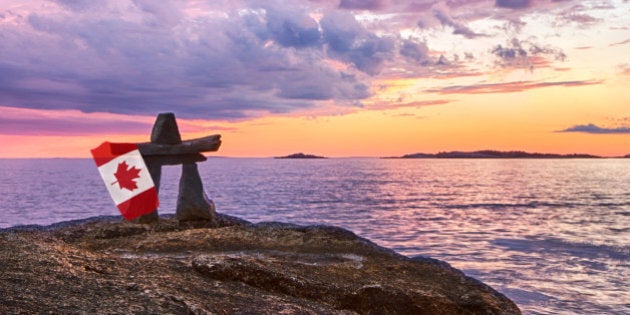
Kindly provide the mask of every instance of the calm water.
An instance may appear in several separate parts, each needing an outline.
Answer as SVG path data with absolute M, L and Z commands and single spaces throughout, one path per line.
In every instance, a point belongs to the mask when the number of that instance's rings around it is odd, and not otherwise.
M 422 255 L 445 260 L 466 273 L 487 283 L 513 299 L 526 314 L 630 314 L 630 172 L 630 160 L 389 160 L 367 159 L 292 160 L 216 158 L 200 164 L 200 170 L 207 193 L 215 202 L 219 212 L 241 217 L 251 221 L 278 221 L 302 224 L 329 224 L 343 227 L 408 256 Z M 45 224 L 100 215 L 118 215 L 91 160 L 0 160 L 0 227 L 28 224 Z M 179 167 L 165 167 L 161 190 L 161 213 L 174 213 L 179 173 Z

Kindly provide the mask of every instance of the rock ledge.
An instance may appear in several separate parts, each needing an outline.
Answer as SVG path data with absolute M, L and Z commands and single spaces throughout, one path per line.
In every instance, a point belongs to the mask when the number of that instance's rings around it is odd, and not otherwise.
M 236 313 L 377 314 L 521 314 L 516 305 L 500 293 L 440 261 L 429 259 L 410 259 L 378 246 L 344 229 L 327 226 L 300 226 L 278 223 L 252 224 L 243 220 L 218 214 L 218 228 L 203 221 L 179 222 L 171 217 L 162 217 L 158 224 L 137 225 L 109 217 L 70 222 L 44 227 L 29 226 L 0 230 L 0 280 L 0 313 L 161 313 L 184 314 Z

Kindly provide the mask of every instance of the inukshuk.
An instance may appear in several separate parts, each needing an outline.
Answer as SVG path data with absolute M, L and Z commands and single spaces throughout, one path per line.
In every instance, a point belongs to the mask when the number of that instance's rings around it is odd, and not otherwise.
M 207 159 L 201 152 L 217 151 L 221 143 L 219 134 L 196 139 L 182 141 L 174 113 L 160 113 L 157 118 L 152 130 L 150 142 L 137 144 L 139 150 L 144 159 L 157 191 L 160 187 L 161 169 L 163 165 L 182 165 L 182 172 L 179 187 L 176 210 L 176 216 L 179 221 L 202 220 L 216 221 L 215 208 L 214 203 L 209 199 L 204 191 L 196 163 Z M 151 213 L 137 218 L 136 223 L 150 223 L 158 220 L 158 214 L 156 210 Z

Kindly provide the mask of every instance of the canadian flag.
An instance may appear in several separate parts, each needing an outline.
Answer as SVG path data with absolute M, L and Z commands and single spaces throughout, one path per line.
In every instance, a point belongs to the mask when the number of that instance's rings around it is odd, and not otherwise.
M 125 219 L 132 220 L 144 214 L 150 213 L 157 209 L 159 204 L 158 195 L 150 174 L 135 143 L 115 143 L 105 142 L 91 151 L 99 172 L 114 202 Z

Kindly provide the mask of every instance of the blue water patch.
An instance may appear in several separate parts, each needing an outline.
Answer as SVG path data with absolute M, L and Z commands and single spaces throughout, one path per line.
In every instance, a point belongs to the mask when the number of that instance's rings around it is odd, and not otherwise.
M 540 304 L 548 302 L 554 298 L 548 295 L 537 292 L 519 289 L 515 288 L 501 287 L 500 291 L 515 302 L 517 305 Z
M 554 238 L 540 239 L 510 239 L 501 238 L 491 241 L 493 245 L 504 247 L 509 250 L 530 253 L 538 253 L 542 252 L 555 253 L 560 253 L 576 257 L 591 258 L 599 258 L 604 257 L 622 260 L 630 260 L 630 246 L 621 247 L 583 243 L 576 243 Z

